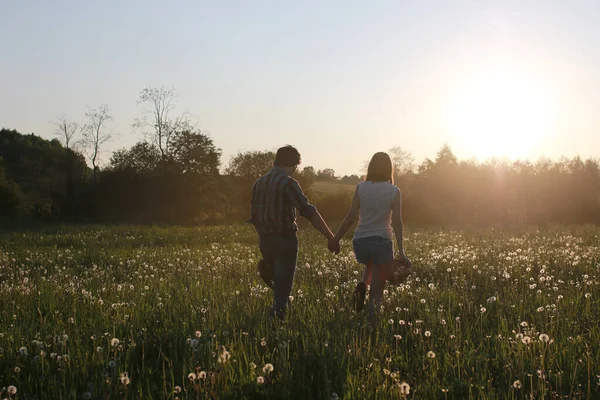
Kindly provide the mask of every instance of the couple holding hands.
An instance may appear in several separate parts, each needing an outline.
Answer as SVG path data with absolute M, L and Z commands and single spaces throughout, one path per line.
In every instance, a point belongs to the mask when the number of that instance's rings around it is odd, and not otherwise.
M 296 266 L 298 250 L 296 211 L 305 218 L 328 239 L 328 249 L 337 254 L 340 250 L 340 240 L 358 217 L 358 222 L 352 242 L 357 261 L 365 266 L 362 278 L 354 291 L 353 304 L 356 311 L 362 311 L 365 303 L 366 287 L 370 285 L 368 313 L 371 320 L 378 314 L 386 280 L 396 284 L 403 282 L 412 271 L 411 262 L 404 253 L 403 238 L 403 224 L 401 214 L 401 194 L 399 188 L 393 184 L 393 169 L 391 159 L 387 153 L 379 152 L 374 155 L 369 164 L 365 180 L 357 185 L 350 209 L 334 236 L 314 205 L 310 204 L 296 180 L 292 178 L 301 160 L 299 151 L 290 145 L 277 150 L 273 168 L 255 182 L 252 189 L 251 216 L 248 222 L 253 224 L 259 236 L 260 248 L 263 258 L 259 263 L 259 272 L 262 278 L 274 291 L 274 303 L 272 311 L 278 318 L 284 319 L 288 299 L 292 289 Z M 394 260 L 394 236 L 397 242 L 399 258 Z

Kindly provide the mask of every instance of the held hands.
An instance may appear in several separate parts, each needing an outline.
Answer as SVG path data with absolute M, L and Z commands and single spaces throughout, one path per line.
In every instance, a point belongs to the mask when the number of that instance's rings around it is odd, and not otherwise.
M 328 240 L 328 247 L 329 251 L 335 254 L 339 254 L 340 250 L 340 245 L 339 240 L 334 239 L 336 238 L 331 238 L 329 239 Z

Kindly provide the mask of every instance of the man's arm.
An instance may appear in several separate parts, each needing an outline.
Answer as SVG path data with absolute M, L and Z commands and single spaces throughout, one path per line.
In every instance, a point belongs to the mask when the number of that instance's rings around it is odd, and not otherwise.
M 315 209 L 309 217 L 307 218 L 315 229 L 316 229 L 320 232 L 329 240 L 333 239 L 334 237 L 333 233 L 323 219 L 319 212 Z
M 358 191 L 358 187 L 357 187 L 354 194 L 352 203 L 350 208 L 342 223 L 338 229 L 337 233 L 335 235 L 334 240 L 339 241 L 345 234 L 349 228 L 354 222 L 359 212 L 360 206 Z
M 333 234 L 314 205 L 310 204 L 296 180 L 290 179 L 286 189 L 287 190 L 287 194 L 293 205 L 297 209 L 301 216 L 307 219 L 312 225 L 316 229 L 324 235 L 328 240 L 334 238 Z

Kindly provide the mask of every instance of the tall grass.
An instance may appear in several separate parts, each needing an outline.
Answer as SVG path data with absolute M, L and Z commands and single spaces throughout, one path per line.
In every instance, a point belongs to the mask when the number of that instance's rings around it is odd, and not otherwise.
M 254 232 L 246 227 L 232 226 L 207 228 L 77 227 L 64 226 L 41 233 L 27 232 L 5 233 L 0 236 L 0 398 L 75 399 L 204 399 L 208 398 L 231 399 L 387 399 L 391 398 L 442 399 L 600 398 L 599 231 L 589 227 L 570 231 L 551 229 L 545 231 L 409 232 L 405 246 L 418 271 L 404 286 L 387 288 L 379 322 L 374 327 L 350 308 L 349 298 L 361 273 L 347 240 L 340 255 L 331 255 L 319 235 L 308 229 L 301 231 L 299 261 L 287 322 L 275 322 L 266 315 L 273 296 L 257 277 L 256 266 L 259 256 Z

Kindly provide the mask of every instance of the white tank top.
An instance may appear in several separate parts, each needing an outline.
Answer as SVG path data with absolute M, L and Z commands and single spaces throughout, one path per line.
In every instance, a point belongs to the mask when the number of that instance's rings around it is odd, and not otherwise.
M 390 239 L 393 239 L 393 230 L 391 225 L 392 217 L 392 207 L 396 196 L 400 192 L 398 187 L 388 182 L 379 182 L 365 181 L 358 184 L 357 188 L 359 199 L 359 221 L 354 233 L 354 239 L 357 239 L 372 236 L 377 236 Z

